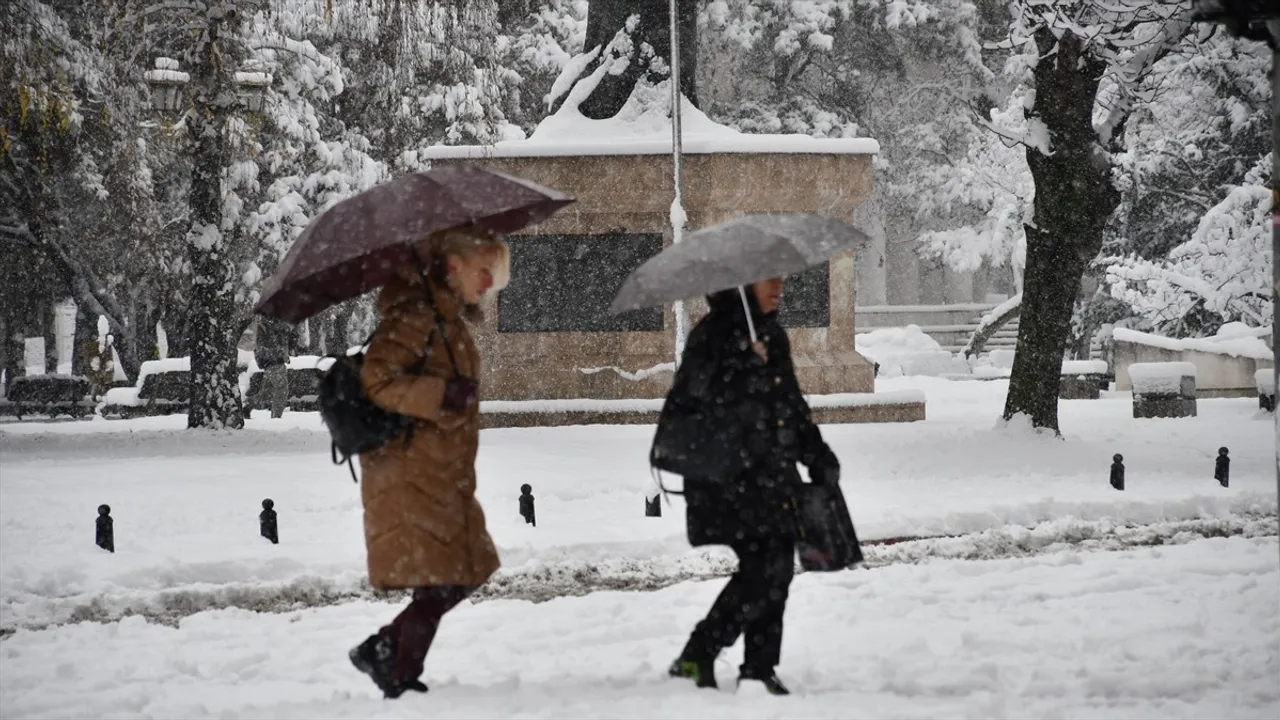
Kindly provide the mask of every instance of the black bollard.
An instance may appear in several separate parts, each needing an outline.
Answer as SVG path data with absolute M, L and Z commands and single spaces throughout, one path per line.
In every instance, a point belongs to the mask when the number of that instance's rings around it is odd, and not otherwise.
M 1121 491 L 1125 490 L 1125 468 L 1123 464 L 1123 456 L 1120 454 L 1114 454 L 1110 474 L 1110 484 L 1115 489 Z
M 535 505 L 535 499 L 531 492 L 531 485 L 526 483 L 521 486 L 521 494 L 519 498 L 519 513 L 525 519 L 526 524 L 530 524 L 536 527 Z
M 645 517 L 662 517 L 661 504 L 661 495 L 656 495 L 651 499 L 646 497 L 645 502 Z
M 277 514 L 274 510 L 274 502 L 269 498 L 262 501 L 263 511 L 259 514 L 260 524 L 260 535 L 274 544 L 279 544 L 278 533 L 278 529 Z
M 1217 458 L 1216 457 L 1214 478 L 1219 482 L 1222 487 L 1229 487 L 1229 478 L 1230 464 L 1229 451 L 1227 447 L 1220 447 Z
M 97 546 L 114 554 L 114 537 L 113 520 L 110 516 L 110 506 L 103 504 L 98 507 L 98 516 L 96 520 L 96 542 Z

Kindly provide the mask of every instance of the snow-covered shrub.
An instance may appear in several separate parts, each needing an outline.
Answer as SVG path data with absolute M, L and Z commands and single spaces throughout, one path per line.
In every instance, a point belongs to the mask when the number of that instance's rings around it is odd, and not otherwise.
M 899 328 L 883 328 L 855 335 L 855 349 L 869 360 L 880 365 L 879 374 L 883 377 L 896 377 L 906 375 L 938 375 L 969 372 L 966 363 L 941 347 L 939 343 L 914 324 Z

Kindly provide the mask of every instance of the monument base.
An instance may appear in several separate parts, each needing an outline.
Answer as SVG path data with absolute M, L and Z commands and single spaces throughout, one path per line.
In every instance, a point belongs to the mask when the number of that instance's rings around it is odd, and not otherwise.
M 481 403 L 482 428 L 549 427 L 584 425 L 656 425 L 662 405 L 662 399 L 631 399 L 627 400 L 553 400 L 531 401 L 486 401 Z M 849 393 L 808 396 L 815 420 L 819 425 L 879 422 L 913 422 L 926 420 L 925 395 L 920 391 L 907 390 L 877 393 Z

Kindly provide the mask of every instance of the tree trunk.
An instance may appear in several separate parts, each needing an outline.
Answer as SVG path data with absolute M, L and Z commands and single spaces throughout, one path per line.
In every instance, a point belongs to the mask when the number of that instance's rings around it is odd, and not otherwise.
M 350 329 L 353 310 L 350 303 L 339 306 L 335 314 L 333 347 L 332 354 L 342 355 L 353 341 L 350 338 Z
M 97 339 L 97 315 L 87 311 L 82 304 L 76 303 L 76 311 L 73 346 L 72 375 L 87 376 L 91 369 L 90 364 L 92 359 L 96 353 Z
M 0 316 L 0 369 L 4 374 L 4 390 L 6 395 L 9 386 L 15 378 L 25 374 L 23 355 L 24 350 L 18 323 L 10 316 Z
M 160 322 L 160 313 L 151 308 L 145 308 L 135 314 L 135 325 L 134 332 L 136 340 L 136 356 L 139 363 L 147 361 L 160 359 L 159 336 L 157 326 Z M 168 333 L 169 355 L 175 357 L 187 356 L 181 344 L 182 333 Z
M 185 357 L 190 355 L 190 318 L 189 307 L 177 309 L 170 306 L 156 316 L 159 323 L 163 328 L 166 336 L 167 352 L 168 357 Z M 158 337 L 153 326 L 150 331 L 155 339 L 156 353 L 158 353 Z
M 671 53 L 669 0 L 590 0 L 583 52 L 588 52 L 597 46 L 606 46 L 625 25 L 629 16 L 638 15 L 639 22 L 632 36 L 635 48 L 639 49 L 644 42 L 652 47 L 656 56 L 665 60 Z M 607 119 L 617 114 L 630 97 L 638 81 L 649 71 L 647 63 L 634 51 L 629 66 L 620 75 L 607 74 L 579 108 L 584 116 L 594 119 Z M 696 107 L 697 36 L 697 0 L 677 0 L 681 53 L 680 84 L 684 94 Z M 584 75 L 594 69 L 594 64 Z
M 1027 227 L 1027 255 L 1019 333 L 1004 414 L 1006 420 L 1022 413 L 1029 416 L 1033 427 L 1059 430 L 1057 409 L 1061 367 L 1071 329 L 1071 319 L 1085 269 L 1101 249 L 1104 228 L 1121 199 L 1111 180 L 1111 165 L 1102 153 L 1092 121 L 1098 85 L 1106 64 L 1086 53 L 1078 36 L 1065 32 L 1060 42 L 1047 28 L 1034 34 L 1041 58 L 1035 70 L 1035 101 L 1028 115 L 1045 123 L 1052 147 L 1050 156 L 1028 147 L 1026 156 L 1035 184 L 1035 225 Z
M 232 261 L 226 256 L 227 241 L 221 228 L 222 214 L 221 172 L 229 165 L 230 152 L 225 134 L 234 105 L 234 73 L 240 61 L 237 45 L 239 17 L 231 3 L 223 3 L 207 16 L 206 36 L 200 39 L 191 54 L 191 90 L 195 94 L 194 111 L 188 114 L 189 132 L 195 143 L 189 203 L 192 224 L 188 234 L 188 257 L 191 272 L 189 428 L 242 428 L 243 414 L 237 378 L 237 356 L 234 329 L 237 313 L 234 291 L 237 282 Z

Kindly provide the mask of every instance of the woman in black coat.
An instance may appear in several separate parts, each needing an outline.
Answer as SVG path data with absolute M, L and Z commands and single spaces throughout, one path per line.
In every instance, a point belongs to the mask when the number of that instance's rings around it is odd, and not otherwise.
M 760 681 L 771 694 L 789 694 L 774 672 L 780 658 L 784 610 L 793 573 L 797 521 L 795 491 L 801 482 L 796 463 L 806 464 L 812 482 L 835 484 L 839 477 L 839 462 L 823 440 L 800 390 L 794 371 L 787 335 L 775 317 L 783 282 L 775 277 L 744 288 L 747 308 L 737 287 L 708 296 L 710 311 L 690 333 L 661 421 L 694 412 L 736 467 L 729 478 L 684 477 L 688 538 L 694 546 L 720 544 L 731 546 L 739 558 L 739 566 L 670 669 L 670 675 L 693 679 L 699 687 L 716 687 L 713 664 L 719 652 L 745 634 L 745 660 L 738 681 Z M 751 342 L 748 311 L 759 341 Z

